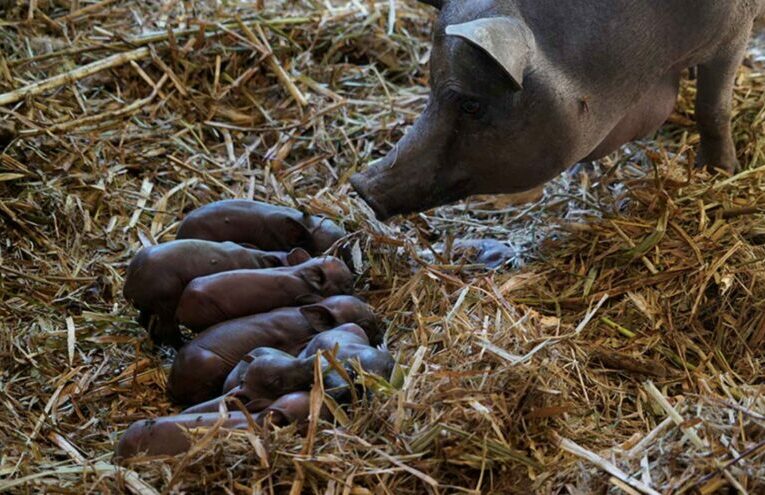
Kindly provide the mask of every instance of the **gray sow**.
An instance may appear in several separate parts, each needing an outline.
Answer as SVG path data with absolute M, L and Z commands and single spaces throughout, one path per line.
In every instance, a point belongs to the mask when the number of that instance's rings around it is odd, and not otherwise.
M 627 142 L 649 135 L 660 127 L 674 108 L 682 71 L 690 67 L 698 67 L 698 91 L 696 117 L 702 139 L 696 165 L 733 171 L 738 167 L 731 131 L 731 99 L 736 71 L 744 55 L 755 20 L 764 14 L 765 0 L 470 0 L 427 0 L 441 10 L 436 23 L 431 60 L 431 95 L 423 113 L 391 153 L 350 179 L 360 196 L 368 202 L 380 219 L 437 206 L 475 194 L 517 193 L 539 186 L 575 163 L 601 158 Z

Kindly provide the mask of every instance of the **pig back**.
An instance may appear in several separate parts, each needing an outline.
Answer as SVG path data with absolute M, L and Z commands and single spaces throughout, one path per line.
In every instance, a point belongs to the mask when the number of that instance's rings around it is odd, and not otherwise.
M 268 347 L 275 348 L 296 356 L 302 348 L 316 333 L 297 307 L 287 307 L 273 310 L 269 312 L 243 317 L 217 324 L 200 333 L 191 344 L 211 351 L 218 355 L 228 365 L 232 367 L 247 353 L 253 349 L 260 347 Z
M 210 327 L 180 349 L 171 368 L 168 381 L 168 392 L 175 402 L 183 404 L 196 404 L 219 395 L 230 372 L 247 353 L 256 348 L 273 348 L 296 355 L 313 334 L 313 330 L 297 308 L 281 308 L 270 312 L 231 320 Z
M 118 461 L 124 460 L 142 454 L 149 456 L 163 456 L 176 455 L 187 451 L 191 445 L 185 429 L 214 426 L 221 418 L 219 413 L 210 414 L 191 414 L 163 417 L 150 420 L 143 420 L 133 423 L 122 436 L 116 448 L 115 457 Z M 238 429 L 247 427 L 247 420 L 242 412 L 230 412 L 224 420 L 222 427 Z
M 333 349 L 337 346 L 341 349 L 348 345 L 360 345 L 369 346 L 369 341 L 364 330 L 356 324 L 348 323 L 334 329 L 323 332 L 315 336 L 300 353 L 299 357 L 303 358 L 316 354 L 319 350 L 328 351 Z
M 172 300 L 179 298 L 185 286 L 195 278 L 225 271 L 240 269 L 257 269 L 282 266 L 285 253 L 271 253 L 243 247 L 231 242 L 222 243 L 196 240 L 180 240 L 141 249 L 129 264 L 123 293 L 127 300 L 139 307 L 150 307 L 165 298 Z
M 312 251 L 309 239 L 301 234 L 300 230 L 288 228 L 289 219 L 299 222 L 303 216 L 298 210 L 251 200 L 234 199 L 214 202 L 199 208 L 190 213 L 182 223 L 177 234 L 178 239 L 204 239 L 214 241 L 232 241 L 237 243 L 248 244 L 267 251 L 288 250 L 298 246 Z
M 330 219 L 304 214 L 292 208 L 274 205 L 252 200 L 234 199 L 214 202 L 199 208 L 190 213 L 182 223 L 177 234 L 177 239 L 203 239 L 215 241 L 231 241 L 243 244 L 248 244 L 267 251 L 287 251 L 298 246 L 314 254 L 322 253 L 347 233 Z
M 237 270 L 215 274 L 195 279 L 184 290 L 179 303 L 176 315 L 179 321 L 193 330 L 200 330 L 221 322 L 241 317 L 265 312 L 282 307 L 296 306 L 312 300 L 312 296 L 317 296 L 310 286 L 298 276 L 292 267 L 258 270 Z

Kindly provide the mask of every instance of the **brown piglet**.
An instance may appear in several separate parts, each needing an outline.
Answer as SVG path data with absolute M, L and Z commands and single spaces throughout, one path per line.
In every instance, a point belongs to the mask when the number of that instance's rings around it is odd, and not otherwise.
M 187 431 L 197 428 L 208 428 L 216 425 L 222 420 L 221 427 L 228 430 L 248 428 L 250 419 L 256 424 L 262 426 L 269 424 L 280 427 L 295 423 L 301 428 L 307 421 L 310 411 L 310 392 L 297 392 L 284 395 L 279 398 L 269 407 L 249 418 L 241 411 L 230 412 L 223 416 L 218 412 L 199 414 L 184 414 L 134 422 L 125 432 L 120 439 L 115 452 L 115 460 L 119 463 L 141 455 L 149 457 L 178 455 L 191 449 L 191 441 Z M 329 419 L 328 411 L 321 410 L 322 418 Z
M 195 279 L 186 287 L 181 297 L 176 314 L 178 321 L 193 330 L 202 330 L 218 323 L 240 317 L 269 311 L 280 307 L 293 306 L 316 302 L 327 297 L 340 294 L 351 294 L 353 290 L 353 275 L 342 261 L 332 256 L 312 259 L 296 266 L 258 270 L 237 270 L 215 274 Z
M 179 240 L 141 249 L 131 262 L 128 268 L 123 292 L 126 299 L 140 311 L 139 322 L 148 329 L 153 340 L 158 343 L 167 343 L 177 346 L 182 342 L 175 317 L 177 306 L 183 292 L 189 282 L 196 278 L 220 272 L 241 269 L 258 269 L 299 264 L 310 258 L 309 254 L 300 248 L 289 252 L 267 252 L 243 247 L 231 242 L 222 243 L 200 240 Z
M 366 334 L 357 324 L 347 323 L 329 331 L 323 332 L 314 337 L 297 357 L 304 359 L 314 355 L 320 350 L 326 353 L 331 353 L 336 351 L 335 358 L 342 362 L 348 362 L 357 361 L 364 371 L 380 376 L 386 379 L 390 379 L 395 363 L 389 352 L 371 346 Z
M 289 250 L 295 247 L 301 247 L 316 255 L 324 253 L 337 241 L 346 235 L 345 231 L 332 221 L 322 217 L 305 214 L 291 208 L 246 199 L 232 199 L 210 203 L 191 212 L 182 223 L 177 234 L 178 239 L 191 238 L 218 241 L 231 241 L 243 244 L 249 244 L 264 250 Z
M 183 414 L 214 412 L 218 410 L 221 402 L 232 396 L 240 400 L 250 413 L 258 412 L 268 407 L 277 399 L 285 394 L 310 389 L 314 381 L 314 368 L 315 356 L 307 356 L 303 358 L 298 358 L 277 349 L 261 347 L 244 356 L 243 360 L 247 363 L 246 369 L 238 384 L 230 391 L 222 396 L 193 406 L 184 410 Z
M 348 323 L 327 331 L 317 334 L 298 355 L 298 359 L 306 359 L 316 355 L 319 350 L 326 354 L 337 352 L 333 357 L 342 363 L 350 364 L 356 360 L 364 371 L 389 379 L 395 363 L 389 352 L 371 346 L 365 331 L 359 326 L 353 323 Z M 236 388 L 243 378 L 248 368 L 248 360 L 252 358 L 248 357 L 237 365 L 228 376 L 225 381 L 223 391 L 227 393 Z M 334 383 L 338 380 L 334 377 L 330 377 Z M 257 349 L 249 353 L 257 352 Z
M 268 312 L 235 319 L 215 325 L 202 332 L 193 340 L 180 349 L 174 361 L 169 375 L 168 388 L 173 399 L 181 404 L 196 404 L 215 397 L 220 394 L 227 376 L 249 351 L 262 347 L 275 348 L 296 356 L 316 334 L 336 327 L 344 323 L 353 322 L 364 328 L 372 344 L 379 344 L 382 340 L 382 325 L 370 306 L 354 296 L 339 295 L 330 297 L 312 305 L 281 308 Z

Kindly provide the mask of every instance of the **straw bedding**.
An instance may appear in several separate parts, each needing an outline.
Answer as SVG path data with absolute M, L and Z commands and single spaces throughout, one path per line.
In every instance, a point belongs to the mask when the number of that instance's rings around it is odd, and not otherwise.
M 0 2 L 0 95 L 61 74 L 46 90 L 17 94 L 0 109 L 0 141 L 14 140 L 0 157 L 0 488 L 16 493 L 176 493 L 712 493 L 765 491 L 765 409 L 763 359 L 765 343 L 765 162 L 763 133 L 765 76 L 756 62 L 742 68 L 736 91 L 735 134 L 745 172 L 716 179 L 690 168 L 698 138 L 692 125 L 694 84 L 685 82 L 676 113 L 656 141 L 633 144 L 603 162 L 565 173 L 530 202 L 518 204 L 517 198 L 478 198 L 383 225 L 350 192 L 348 176 L 391 147 L 425 104 L 431 12 L 411 2 L 272 2 L 236 3 L 97 1 Z M 220 198 L 253 197 L 336 218 L 350 231 L 360 291 L 388 322 L 387 343 L 399 364 L 391 383 L 367 379 L 371 395 L 336 416 L 335 423 L 313 422 L 304 438 L 294 430 L 226 432 L 216 428 L 196 433 L 195 449 L 181 458 L 135 462 L 125 470 L 110 463 L 116 438 L 134 420 L 178 412 L 164 392 L 171 351 L 153 347 L 121 295 L 125 265 L 141 245 L 172 239 L 178 220 L 195 207 Z M 459 237 L 490 237 L 510 242 L 517 254 L 511 265 L 494 273 L 450 256 L 450 242 Z

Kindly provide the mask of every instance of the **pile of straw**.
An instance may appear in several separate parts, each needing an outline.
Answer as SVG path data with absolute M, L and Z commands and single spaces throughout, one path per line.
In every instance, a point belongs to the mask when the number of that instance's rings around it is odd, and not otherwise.
M 692 124 L 694 84 L 685 84 L 677 111 L 657 141 L 629 145 L 619 155 L 560 177 L 535 202 L 518 205 L 504 198 L 480 198 L 382 225 L 350 191 L 348 176 L 390 148 L 425 103 L 432 12 L 409 1 L 317 1 L 256 3 L 10 0 L 0 4 L 0 140 L 0 269 L 0 488 L 19 493 L 199 492 L 232 493 L 713 493 L 730 487 L 753 494 L 765 492 L 765 216 L 765 75 L 755 63 L 742 69 L 737 85 L 735 131 L 744 173 L 716 179 L 690 168 L 698 138 Z M 399 361 L 393 381 L 366 383 L 376 393 L 328 423 L 313 423 L 303 438 L 291 427 L 274 432 L 203 430 L 189 455 L 117 468 L 110 461 L 117 437 L 133 420 L 178 412 L 164 392 L 171 351 L 153 347 L 121 295 L 125 265 L 141 245 L 172 239 L 179 218 L 198 205 L 226 197 L 252 197 L 337 218 L 351 233 L 361 272 L 359 292 L 374 304 L 388 324 L 387 344 Z M 511 242 L 518 253 L 513 265 L 495 273 L 451 258 L 448 247 L 454 238 L 491 237 Z

